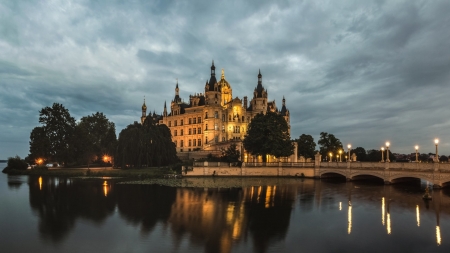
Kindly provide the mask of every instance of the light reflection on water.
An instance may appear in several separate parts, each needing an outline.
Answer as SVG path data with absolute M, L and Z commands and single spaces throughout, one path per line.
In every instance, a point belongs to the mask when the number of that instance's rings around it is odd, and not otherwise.
M 389 251 L 394 252 L 447 252 L 450 248 L 450 215 L 450 199 L 448 190 L 433 191 L 433 200 L 428 202 L 422 201 L 423 189 L 420 184 L 387 186 L 362 183 L 323 181 L 308 179 L 265 179 L 266 184 L 236 188 L 176 188 L 154 185 L 123 185 L 111 180 L 78 180 L 62 178 L 36 177 L 9 177 L 3 174 L 0 178 L 0 186 L 7 204 L 15 201 L 36 214 L 35 219 L 13 214 L 15 210 L 0 209 L 0 225 L 23 224 L 24 220 L 28 229 L 21 231 L 20 235 L 29 238 L 28 248 L 21 242 L 23 238 L 13 233 L 0 232 L 0 244 L 3 252 L 26 251 L 31 248 L 36 252 L 65 252 L 101 250 L 106 252 L 143 251 L 168 252 L 297 252 L 303 250 L 307 252 L 348 252 L 352 251 L 369 252 Z M 25 190 L 20 195 L 16 193 L 17 189 Z

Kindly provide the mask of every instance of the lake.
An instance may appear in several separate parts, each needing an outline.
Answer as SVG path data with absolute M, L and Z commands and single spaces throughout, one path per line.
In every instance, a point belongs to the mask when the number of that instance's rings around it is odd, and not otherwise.
M 0 173 L 0 252 L 318 252 L 450 252 L 450 190 L 446 189 L 432 191 L 433 201 L 424 201 L 422 197 L 425 187 L 425 182 L 408 183 L 395 185 L 383 185 L 378 182 L 364 181 L 349 182 L 293 178 L 275 178 L 193 179 L 209 187 L 172 187 L 157 185 L 133 184 L 119 184 L 120 180 L 104 179 L 86 179 L 26 176 L 10 176 Z M 2 162 L 1 168 L 7 166 Z

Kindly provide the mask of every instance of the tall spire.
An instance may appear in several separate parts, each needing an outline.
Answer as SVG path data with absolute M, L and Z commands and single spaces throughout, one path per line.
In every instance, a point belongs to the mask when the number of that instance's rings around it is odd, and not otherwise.
M 217 82 L 215 75 L 215 71 L 214 60 L 212 61 L 211 70 L 211 77 L 209 83 L 209 91 L 214 91 L 215 85 Z
M 176 81 L 177 79 L 176 83 L 175 94 L 174 102 L 176 103 L 181 102 L 181 99 L 179 95 L 178 79 L 177 77 Z
M 166 117 L 167 117 L 167 111 L 166 100 L 164 103 L 164 107 L 163 116 Z
M 221 79 L 225 79 L 224 73 L 224 69 L 222 67 Z

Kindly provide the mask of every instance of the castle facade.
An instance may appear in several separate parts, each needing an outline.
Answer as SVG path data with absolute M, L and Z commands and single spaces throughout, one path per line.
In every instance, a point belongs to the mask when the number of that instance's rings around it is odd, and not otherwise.
M 267 91 L 262 84 L 262 76 L 260 70 L 257 77 L 257 84 L 254 89 L 252 98 L 249 102 L 247 95 L 241 99 L 237 96 L 233 98 L 232 89 L 231 85 L 225 78 L 225 74 L 223 68 L 221 74 L 220 81 L 216 79 L 215 65 L 213 60 L 211 67 L 211 75 L 204 87 L 204 93 L 198 93 L 189 96 L 188 102 L 184 102 L 179 95 L 179 89 L 178 80 L 175 89 L 175 95 L 170 104 L 170 109 L 165 103 L 162 117 L 159 117 L 159 123 L 168 126 L 172 134 L 172 139 L 176 146 L 177 152 L 182 152 L 206 150 L 220 150 L 234 142 L 242 143 L 249 123 L 255 115 L 269 111 L 276 112 L 282 115 L 288 124 L 290 131 L 290 115 L 289 111 L 286 107 L 286 102 L 283 96 L 281 111 L 278 109 L 274 100 L 269 102 Z M 142 108 L 142 113 L 141 122 L 145 121 L 147 108 L 144 101 Z

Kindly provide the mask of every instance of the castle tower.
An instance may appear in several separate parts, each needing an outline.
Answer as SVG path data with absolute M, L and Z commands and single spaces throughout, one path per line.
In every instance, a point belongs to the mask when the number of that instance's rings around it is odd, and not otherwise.
M 225 78 L 224 69 L 222 69 L 221 79 L 219 82 L 219 89 L 221 93 L 221 103 L 220 103 L 222 106 L 231 101 L 232 99 L 232 90 L 231 85 L 227 82 Z
M 167 117 L 168 113 L 167 115 L 167 109 L 166 102 L 165 100 L 164 105 L 163 117 Z
M 259 69 L 258 79 L 258 83 L 257 86 L 254 90 L 254 95 L 251 104 L 254 110 L 258 112 L 266 113 L 267 109 L 267 95 L 268 97 L 267 90 L 263 88 L 262 81 L 262 75 Z
M 283 117 L 286 121 L 288 125 L 289 132 L 290 134 L 290 113 L 288 109 L 286 107 L 286 101 L 284 95 L 283 97 L 282 104 L 282 108 L 280 112 L 281 116 L 283 116 Z
M 142 113 L 141 120 L 141 124 L 143 124 L 146 118 L 146 112 L 147 108 L 145 102 L 145 98 L 144 96 L 144 101 L 142 107 Z

